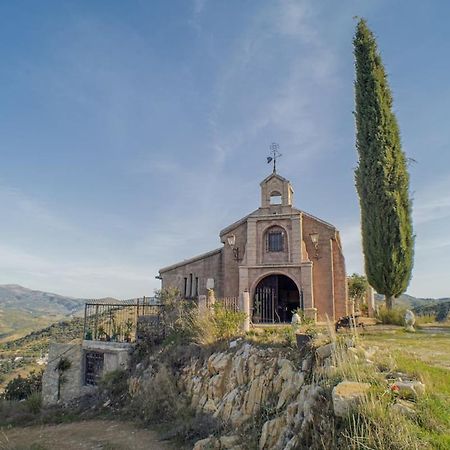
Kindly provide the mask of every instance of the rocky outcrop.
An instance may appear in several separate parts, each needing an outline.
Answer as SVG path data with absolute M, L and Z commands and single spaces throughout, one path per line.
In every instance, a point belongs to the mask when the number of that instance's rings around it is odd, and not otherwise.
M 191 400 L 191 404 L 197 411 L 211 414 L 225 423 L 231 424 L 231 428 L 243 430 L 260 417 L 262 424 L 258 445 L 259 449 L 290 449 L 295 448 L 302 432 L 313 419 L 313 408 L 322 391 L 319 386 L 307 381 L 311 366 L 311 355 L 300 361 L 301 369 L 279 352 L 270 348 L 258 348 L 246 343 L 233 351 L 213 353 L 204 365 L 203 361 L 194 360 L 185 367 L 179 380 L 179 387 L 184 390 Z M 195 449 L 239 449 L 236 436 L 223 436 L 219 439 L 212 436 L 196 443 Z

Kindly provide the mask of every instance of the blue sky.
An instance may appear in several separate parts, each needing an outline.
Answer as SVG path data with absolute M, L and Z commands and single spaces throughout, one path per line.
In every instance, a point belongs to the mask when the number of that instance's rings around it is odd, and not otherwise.
M 354 16 L 364 16 L 377 37 L 391 85 L 404 148 L 408 156 L 418 161 L 410 166 L 416 240 L 415 268 L 408 292 L 418 296 L 450 296 L 450 162 L 448 121 L 450 104 L 449 3 L 441 1 L 304 1 L 296 0 L 48 1 L 0 2 L 0 283 L 10 283 L 82 297 L 130 297 L 150 294 L 160 285 L 155 278 L 158 268 L 220 246 L 218 231 L 259 206 L 259 182 L 271 171 L 265 160 L 270 142 L 277 141 L 283 154 L 278 171 L 294 184 L 296 206 L 335 224 L 341 230 L 348 272 L 362 272 L 358 203 L 352 174 L 355 166 L 352 35 L 356 24 Z

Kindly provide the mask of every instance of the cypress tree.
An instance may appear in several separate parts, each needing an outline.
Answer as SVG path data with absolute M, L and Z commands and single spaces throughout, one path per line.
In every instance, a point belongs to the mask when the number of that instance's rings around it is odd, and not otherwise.
M 387 309 L 392 308 L 393 300 L 405 291 L 409 283 L 413 264 L 414 240 L 411 217 L 411 202 L 409 192 L 409 178 L 406 155 L 402 150 L 398 124 L 392 109 L 393 99 L 374 36 L 362 18 L 357 26 L 353 43 L 354 47 L 356 78 L 355 84 L 356 118 L 356 143 L 359 159 L 355 174 L 356 188 L 359 196 L 361 215 L 362 239 L 366 273 L 369 284 L 379 293 L 385 295 Z

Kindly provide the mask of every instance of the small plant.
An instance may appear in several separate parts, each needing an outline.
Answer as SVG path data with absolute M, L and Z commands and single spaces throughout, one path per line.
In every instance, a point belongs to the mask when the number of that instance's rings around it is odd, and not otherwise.
M 42 405 L 42 399 L 41 392 L 37 391 L 33 391 L 27 399 L 26 401 L 27 407 L 31 413 L 36 414 L 40 412 Z
M 395 307 L 397 308 L 388 309 L 385 305 L 381 305 L 377 312 L 376 317 L 383 324 L 398 325 L 403 326 L 405 322 L 404 323 L 404 318 L 406 310 L 407 309 Z
M 103 376 L 99 383 L 100 392 L 110 400 L 114 405 L 119 406 L 123 405 L 128 398 L 128 381 L 129 375 L 127 371 L 121 370 L 116 370 L 107 373 Z
M 8 383 L 6 387 L 3 395 L 6 400 L 24 400 L 29 398 L 32 394 L 36 392 L 40 392 L 42 387 L 42 372 L 38 372 L 32 371 L 26 378 L 19 376 Z
M 65 376 L 64 375 L 65 372 L 70 369 L 71 365 L 72 365 L 70 360 L 69 359 L 65 357 L 61 357 L 56 366 L 55 369 L 58 373 L 58 387 L 57 398 L 59 401 L 61 394 L 61 387 L 67 380 Z
M 86 331 L 84 339 L 87 340 L 92 340 L 93 334 L 92 336 L 92 332 L 90 329 Z
M 129 318 L 124 325 L 124 340 L 127 342 L 131 342 L 131 336 L 134 324 L 133 320 Z

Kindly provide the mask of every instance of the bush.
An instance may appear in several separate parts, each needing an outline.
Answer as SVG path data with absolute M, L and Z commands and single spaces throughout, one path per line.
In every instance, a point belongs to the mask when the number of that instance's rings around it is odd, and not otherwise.
M 209 308 L 201 312 L 198 307 L 193 308 L 186 317 L 185 324 L 185 334 L 194 342 L 199 345 L 210 345 L 223 340 L 228 340 L 242 334 L 242 326 L 246 317 L 245 313 L 229 310 L 219 303 L 215 303 L 213 308 Z
M 37 372 L 32 371 L 26 378 L 19 376 L 8 383 L 6 387 L 3 395 L 6 400 L 23 400 L 29 398 L 32 394 L 36 392 L 40 392 L 42 388 L 42 371 L 35 373 Z
M 404 316 L 407 309 L 401 308 L 392 308 L 391 310 L 387 309 L 383 304 L 377 311 L 376 318 L 381 321 L 382 324 L 386 324 L 397 325 L 403 326 L 405 324 L 404 320 Z
M 129 409 L 132 414 L 142 419 L 146 424 L 170 422 L 179 416 L 181 411 L 186 407 L 186 402 L 183 396 L 179 393 L 173 376 L 165 366 L 160 366 L 158 371 L 154 375 L 144 378 L 140 387 L 136 393 L 131 399 Z
M 100 394 L 105 397 L 111 401 L 113 405 L 118 406 L 123 405 L 129 397 L 128 388 L 128 383 L 129 375 L 127 371 L 123 370 L 116 370 L 107 373 L 103 376 L 99 383 Z
M 30 412 L 34 414 L 38 414 L 41 410 L 42 404 L 42 397 L 40 392 L 34 392 L 27 398 L 26 403 L 27 407 Z

